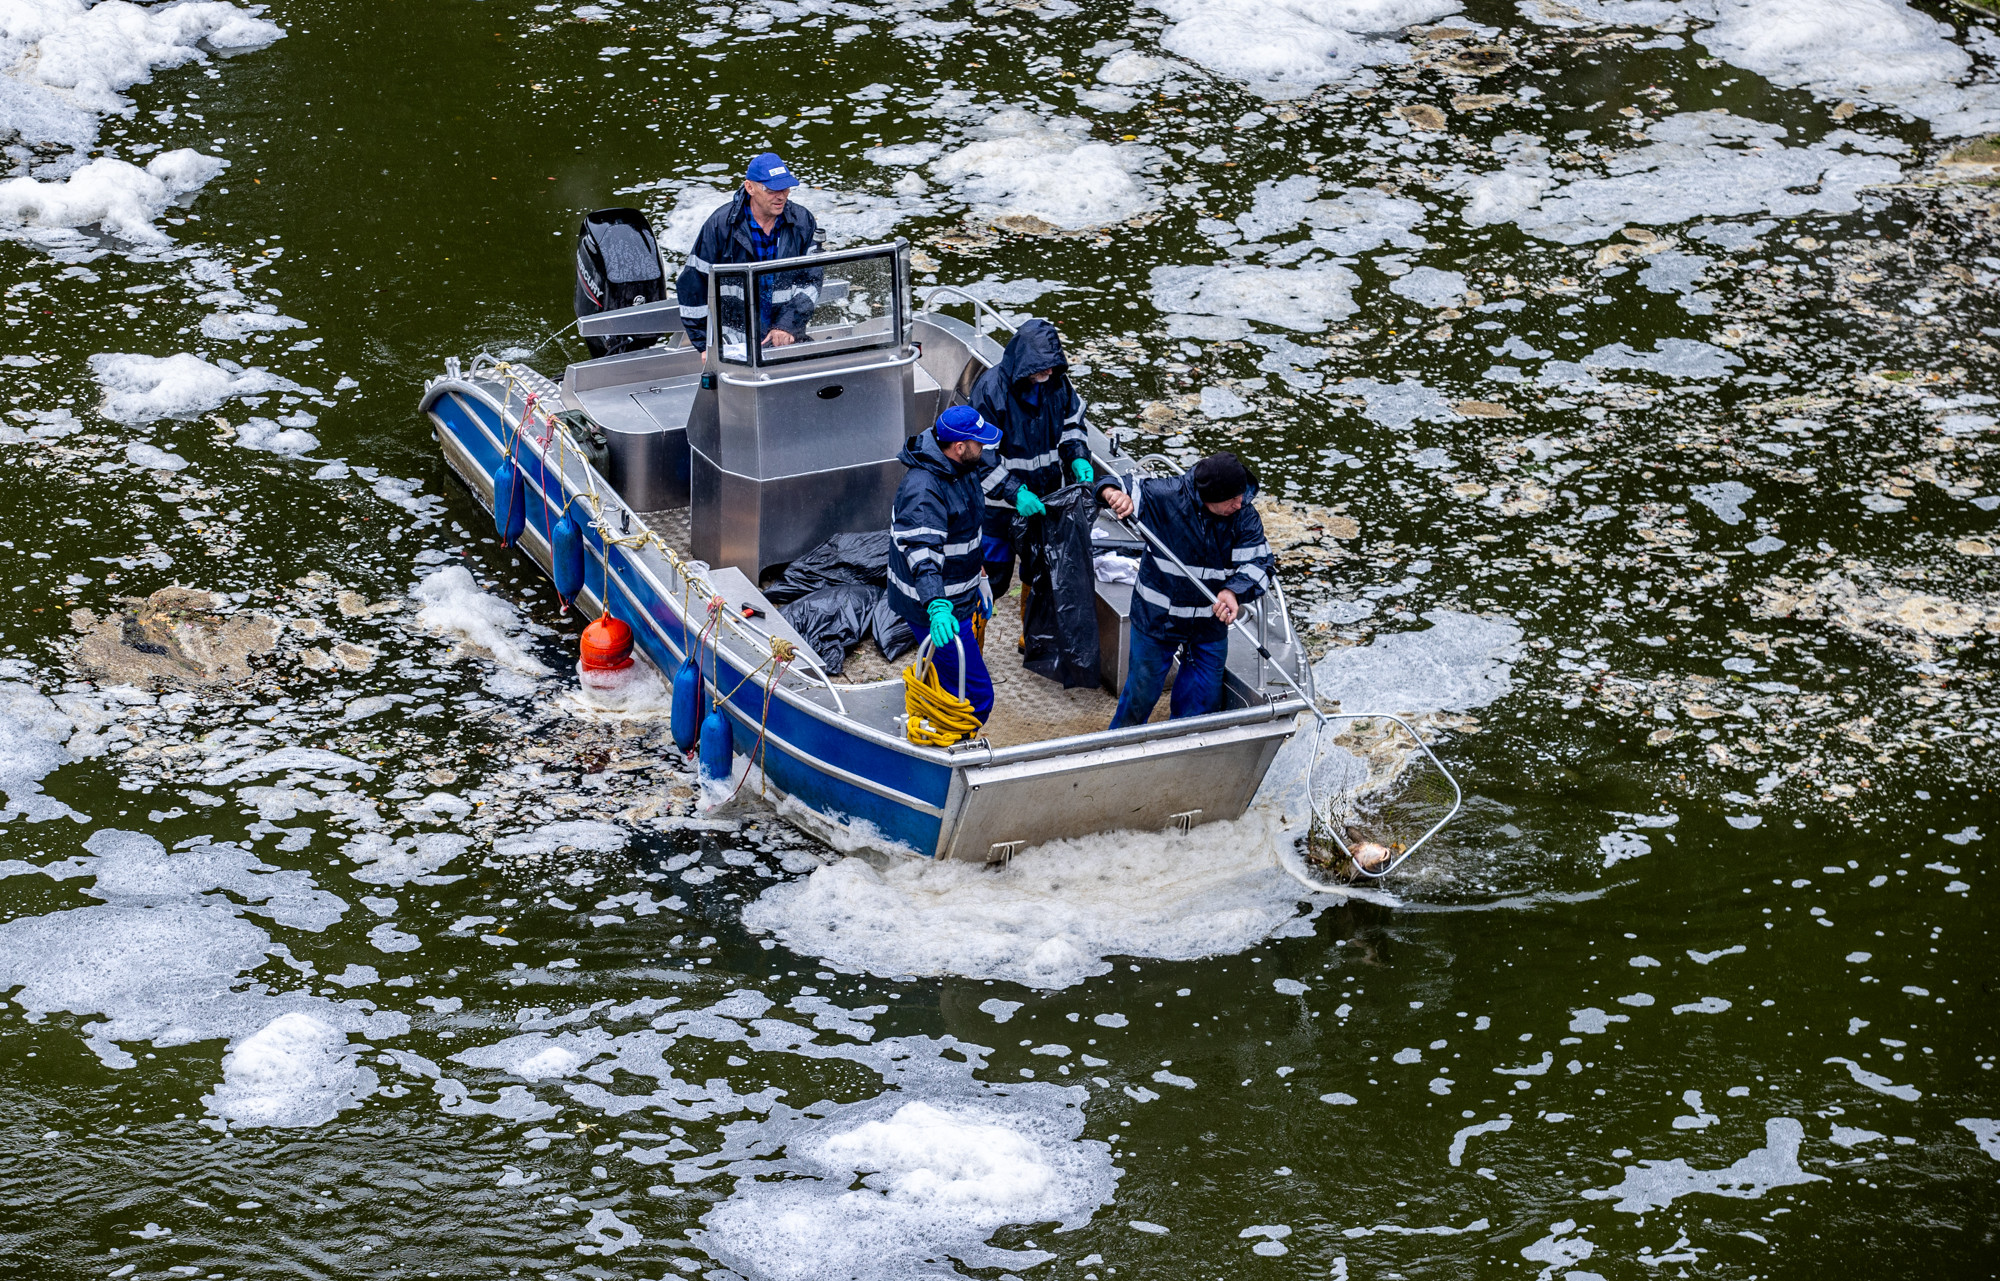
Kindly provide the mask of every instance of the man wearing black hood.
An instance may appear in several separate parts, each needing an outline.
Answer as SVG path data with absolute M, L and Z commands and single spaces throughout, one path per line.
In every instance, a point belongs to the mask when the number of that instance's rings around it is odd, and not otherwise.
M 1129 672 L 1109 729 L 1147 723 L 1153 712 L 1170 666 L 1178 655 L 1181 665 L 1171 693 L 1170 714 L 1173 720 L 1220 710 L 1230 624 L 1236 620 L 1241 604 L 1264 594 L 1274 570 L 1274 557 L 1254 506 L 1257 477 L 1235 454 L 1225 451 L 1203 459 L 1185 474 L 1171 479 L 1106 476 L 1098 487 L 1101 500 L 1120 519 L 1136 518 L 1181 560 L 1181 566 L 1157 556 L 1149 545 L 1142 558 L 1132 600 Z
M 1014 554 L 1012 522 L 1014 515 L 1031 516 L 1045 512 L 1040 498 L 1073 480 L 1088 485 L 1095 477 L 1088 457 L 1083 401 L 1069 382 L 1067 361 L 1055 326 L 1039 318 L 1025 321 L 1008 344 L 999 365 L 985 372 L 974 384 L 968 402 L 986 420 L 1002 430 L 998 464 L 985 476 L 986 510 L 982 554 L 994 594 L 1005 594 L 1010 583 Z

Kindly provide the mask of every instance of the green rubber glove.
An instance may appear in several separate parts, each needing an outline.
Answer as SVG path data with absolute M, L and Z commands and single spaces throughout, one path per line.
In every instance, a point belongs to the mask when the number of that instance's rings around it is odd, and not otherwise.
M 1045 514 L 1046 508 L 1038 496 L 1024 486 L 1017 490 L 1015 504 L 1017 512 L 1024 517 L 1031 517 Z
M 1073 461 L 1071 465 L 1072 473 L 1077 483 L 1087 485 L 1091 484 L 1095 478 L 1094 468 L 1090 461 L 1080 458 Z
M 934 648 L 941 649 L 951 645 L 958 635 L 959 625 L 951 602 L 943 598 L 929 602 L 926 609 L 930 622 L 930 635 Z

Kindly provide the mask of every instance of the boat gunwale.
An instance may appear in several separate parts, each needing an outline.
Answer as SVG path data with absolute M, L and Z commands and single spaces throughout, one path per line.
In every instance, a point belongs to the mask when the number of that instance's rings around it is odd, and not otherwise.
M 790 687 L 779 682 L 773 691 L 770 676 L 755 676 L 756 665 L 743 662 L 740 641 L 730 638 L 731 657 L 743 671 L 752 672 L 757 686 L 831 728 L 858 735 L 907 757 L 952 769 L 1059 759 L 1087 751 L 1294 716 L 1310 709 L 1309 703 L 1295 695 L 1275 697 L 1228 711 L 998 748 L 979 740 L 943 749 L 916 744 L 867 723 L 856 715 L 826 705 L 813 696 L 826 686 Z M 505 385 L 479 376 L 480 368 L 455 376 L 449 374 L 427 381 L 419 409 L 427 414 L 439 396 L 456 390 L 477 396 L 505 422 L 515 419 L 511 396 L 496 397 L 491 389 Z M 625 549 L 627 562 L 642 573 L 666 603 L 677 599 L 650 561 L 661 560 L 676 579 L 687 582 L 650 544 Z M 642 528 L 652 529 L 600 474 L 601 519 L 618 509 L 631 514 Z M 588 490 L 572 481 L 569 451 L 560 449 L 553 468 L 566 490 L 579 497 Z M 516 432 L 516 441 L 531 448 L 546 472 L 550 467 L 549 454 L 532 432 Z M 551 506 L 546 488 L 523 470 L 522 477 L 546 506 Z M 506 447 L 481 420 L 478 427 L 497 454 L 505 455 Z M 899 678 L 854 685 L 855 690 L 878 690 Z M 788 754 L 818 764 L 820 759 L 787 744 Z M 526 371 L 559 393 L 559 385 L 531 368 Z M 608 548 L 601 530 L 594 531 L 608 569 Z M 686 655 L 663 632 L 661 639 L 678 658 Z M 595 471 L 580 456 L 574 464 Z M 931 809 L 931 803 L 911 799 L 918 806 Z M 685 630 L 694 620 L 681 618 Z M 881 794 L 879 783 L 867 789 Z

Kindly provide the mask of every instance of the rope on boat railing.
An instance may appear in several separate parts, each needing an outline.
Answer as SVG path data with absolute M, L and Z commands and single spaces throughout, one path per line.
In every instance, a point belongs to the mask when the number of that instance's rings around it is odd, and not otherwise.
M 753 628 L 713 602 L 727 602 L 708 576 L 706 564 L 683 557 L 656 532 L 642 523 L 636 532 L 617 533 L 607 520 L 605 496 L 599 489 L 596 469 L 552 414 L 536 412 L 543 393 L 528 382 L 514 362 L 495 360 L 483 367 L 475 363 L 475 372 L 494 374 L 507 387 L 509 403 L 518 395 L 523 407 L 521 420 L 508 426 L 507 456 L 511 458 L 523 426 L 547 427 L 546 433 L 529 433 L 546 461 L 551 445 L 556 451 L 554 474 L 565 491 L 569 490 L 564 454 L 573 454 L 582 466 L 586 487 L 564 498 L 563 514 L 579 499 L 590 509 L 590 524 L 607 548 L 599 557 L 607 584 L 611 576 L 607 549 L 617 547 L 633 554 L 653 548 L 678 575 L 682 590 L 683 620 L 693 616 L 696 590 L 710 603 L 710 622 L 702 628 L 714 650 L 720 638 L 709 630 L 727 625 L 734 639 L 763 655 L 763 661 L 740 681 L 728 698 L 767 669 L 773 674 L 765 685 L 765 717 L 772 689 L 794 662 L 803 665 L 831 695 L 838 711 L 845 715 L 844 701 L 815 655 L 798 649 L 788 641 Z M 543 519 L 548 525 L 548 507 L 544 482 Z M 545 377 L 531 368 L 526 371 L 546 384 Z M 760 724 L 759 745 L 765 736 Z

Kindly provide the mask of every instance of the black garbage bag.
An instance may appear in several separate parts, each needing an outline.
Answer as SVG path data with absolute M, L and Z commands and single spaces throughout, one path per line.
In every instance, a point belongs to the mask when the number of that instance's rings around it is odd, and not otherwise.
M 863 583 L 840 583 L 818 589 L 780 606 L 779 613 L 811 646 L 829 674 L 838 675 L 843 672 L 848 649 L 870 634 L 875 605 L 885 594 L 883 589 Z
M 871 621 L 874 640 L 886 660 L 893 662 L 917 648 L 919 642 L 908 623 L 895 612 L 885 591 L 875 605 Z
M 861 533 L 847 533 L 835 535 L 791 563 L 781 577 L 764 591 L 768 600 L 780 605 L 800 599 L 809 593 L 830 586 L 859 583 L 886 588 L 891 538 L 886 530 Z
M 1015 519 L 1015 541 L 1027 603 L 1023 626 L 1026 668 L 1062 683 L 1066 689 L 1102 684 L 1095 600 L 1095 574 L 1091 534 L 1099 505 L 1093 489 L 1071 484 L 1044 498 L 1046 515 Z

